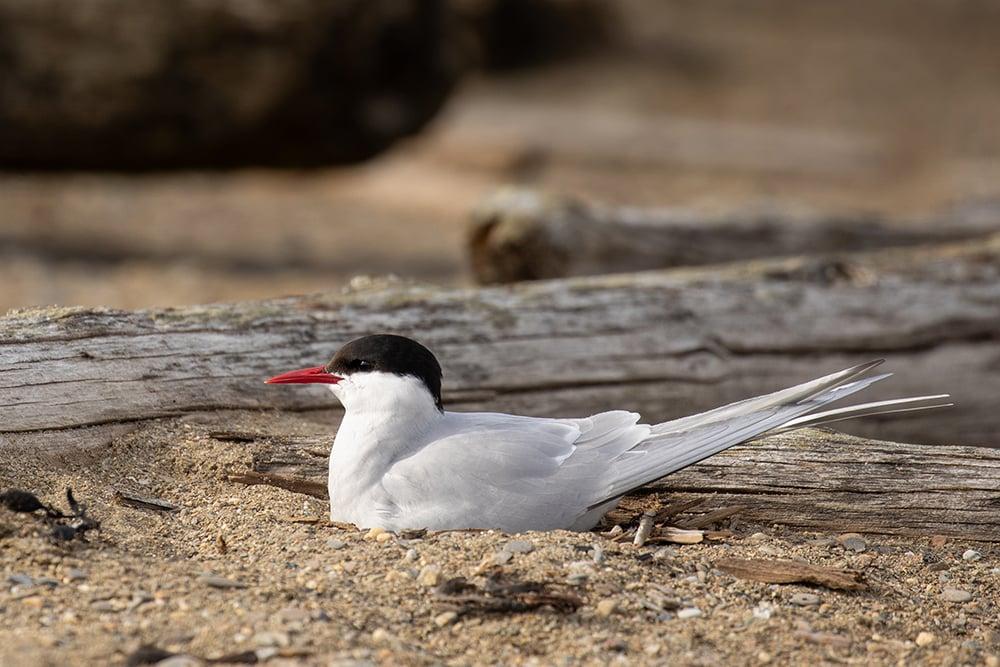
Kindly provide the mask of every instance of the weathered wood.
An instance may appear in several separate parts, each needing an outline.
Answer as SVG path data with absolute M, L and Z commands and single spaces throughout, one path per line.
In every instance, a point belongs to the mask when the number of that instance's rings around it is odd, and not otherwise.
M 347 339 L 377 331 L 395 331 L 419 337 L 438 353 L 445 367 L 445 401 L 457 409 L 494 409 L 533 414 L 570 416 L 623 407 L 639 410 L 648 421 L 679 416 L 789 385 L 880 355 L 898 376 L 865 392 L 872 399 L 917 393 L 952 392 L 957 408 L 899 419 L 857 421 L 850 427 L 869 436 L 923 442 L 995 444 L 1000 433 L 998 351 L 1000 325 L 1000 234 L 985 241 L 942 248 L 890 251 L 833 262 L 802 260 L 759 262 L 725 268 L 597 277 L 484 289 L 446 289 L 387 283 L 347 293 L 236 304 L 131 312 L 79 308 L 15 311 L 0 320 L 0 445 L 48 448 L 54 439 L 62 449 L 88 444 L 83 432 L 58 430 L 229 408 L 317 409 L 336 405 L 325 389 L 265 386 L 262 380 L 276 372 L 324 361 Z
M 855 251 L 953 241 L 987 235 L 1000 229 L 998 222 L 973 216 L 954 215 L 947 220 L 892 221 L 868 214 L 825 216 L 761 210 L 718 216 L 673 209 L 644 209 L 606 206 L 521 188 L 501 190 L 478 207 L 473 214 L 467 248 L 473 273 L 480 284 L 491 284 L 700 265 L 768 257 Z
M 915 445 L 869 440 L 823 430 L 810 429 L 774 436 L 739 446 L 665 478 L 647 488 L 653 491 L 670 492 L 673 503 L 700 500 L 694 512 L 707 512 L 740 506 L 739 520 L 774 523 L 815 531 L 916 535 L 942 535 L 1000 543 L 1000 451 L 986 448 Z M 315 453 L 329 450 L 331 437 L 262 437 L 256 442 L 251 471 L 234 471 L 231 480 L 267 484 L 326 498 L 327 461 Z M 679 525 L 698 526 L 700 517 L 684 519 L 683 515 L 670 519 Z M 250 474 L 251 482 L 238 478 Z

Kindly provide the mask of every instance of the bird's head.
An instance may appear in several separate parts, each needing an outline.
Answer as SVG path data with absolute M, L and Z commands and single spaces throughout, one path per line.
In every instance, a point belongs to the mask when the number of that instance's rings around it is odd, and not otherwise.
M 429 399 L 438 410 L 442 410 L 441 391 L 442 371 L 439 363 L 431 351 L 416 341 L 402 336 L 386 334 L 376 334 L 356 339 L 344 345 L 326 365 L 287 372 L 267 380 L 267 384 L 327 384 L 346 409 L 391 405 L 399 401 Z

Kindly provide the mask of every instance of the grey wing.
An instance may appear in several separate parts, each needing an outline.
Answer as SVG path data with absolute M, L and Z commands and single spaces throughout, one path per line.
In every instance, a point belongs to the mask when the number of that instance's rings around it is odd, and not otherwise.
M 441 433 L 416 455 L 397 462 L 383 478 L 383 487 L 413 524 L 435 529 L 480 527 L 497 528 L 513 532 L 571 527 L 604 483 L 603 474 L 609 461 L 616 459 L 649 436 L 650 426 L 638 424 L 638 414 L 616 411 L 581 419 L 541 419 L 489 413 L 449 413 Z M 475 517 L 477 525 L 468 525 L 469 517 Z

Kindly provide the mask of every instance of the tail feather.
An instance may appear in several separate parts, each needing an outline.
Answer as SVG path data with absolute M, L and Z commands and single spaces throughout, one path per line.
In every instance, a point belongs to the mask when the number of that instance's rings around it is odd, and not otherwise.
M 820 408 L 864 389 L 890 375 L 884 374 L 862 379 L 856 379 L 881 364 L 882 359 L 863 364 L 776 392 L 731 404 L 702 413 L 658 424 L 652 427 L 648 438 L 615 460 L 609 468 L 607 483 L 590 507 L 596 507 L 623 495 L 634 489 L 691 465 L 735 445 L 775 431 L 784 431 L 861 416 L 950 406 L 941 402 L 947 395 L 928 396 L 875 402 L 817 413 Z
M 953 407 L 953 402 L 942 402 L 950 396 L 947 394 L 925 396 L 887 400 L 844 407 L 806 415 L 802 417 L 794 419 L 780 427 L 768 432 L 768 435 L 792 430 L 837 422 L 860 417 L 928 410 L 940 408 Z

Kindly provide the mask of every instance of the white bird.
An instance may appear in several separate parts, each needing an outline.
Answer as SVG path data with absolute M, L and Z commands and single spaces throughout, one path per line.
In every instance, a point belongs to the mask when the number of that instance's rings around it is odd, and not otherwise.
M 266 381 L 273 384 L 327 383 L 346 411 L 330 455 L 329 484 L 331 520 L 390 530 L 491 528 L 511 532 L 558 529 L 589 530 L 630 491 L 691 465 L 728 448 L 765 434 L 861 416 L 948 406 L 946 394 L 889 400 L 824 411 L 819 409 L 887 377 L 888 373 L 858 380 L 882 361 L 869 362 L 773 393 L 655 425 L 641 424 L 637 413 L 616 410 L 578 419 L 537 418 L 496 413 L 464 413 L 444 411 L 441 398 L 441 366 L 428 348 L 406 337 L 382 334 L 362 337 L 343 346 L 327 365 L 288 372 Z

